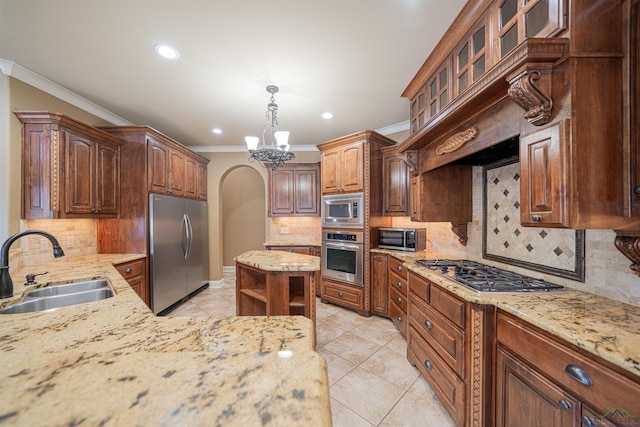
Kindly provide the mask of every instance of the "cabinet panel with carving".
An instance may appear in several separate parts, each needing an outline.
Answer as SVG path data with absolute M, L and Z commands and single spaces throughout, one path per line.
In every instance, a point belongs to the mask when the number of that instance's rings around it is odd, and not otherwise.
M 83 124 L 60 114 L 37 111 L 33 112 L 23 111 L 15 113 L 23 125 L 22 162 L 22 183 L 23 187 L 22 217 L 26 219 L 61 218 L 92 218 L 117 216 L 119 212 L 120 176 L 120 152 L 121 140 L 94 127 Z
M 269 172 L 269 216 L 273 217 L 282 216 L 319 216 L 320 212 L 319 205 L 319 182 L 320 168 L 317 163 L 290 163 L 285 166 Z
M 409 170 L 403 155 L 383 153 L 383 206 L 384 210 L 383 214 L 386 216 L 406 216 L 409 209 Z

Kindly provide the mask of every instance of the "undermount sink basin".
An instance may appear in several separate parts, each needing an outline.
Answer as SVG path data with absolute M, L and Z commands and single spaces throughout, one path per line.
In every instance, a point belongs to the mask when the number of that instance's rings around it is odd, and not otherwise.
M 87 281 L 63 284 L 45 287 L 33 290 L 28 292 L 24 295 L 23 300 L 51 296 L 68 294 L 91 290 L 94 290 L 104 288 L 111 288 L 107 279 L 96 279 Z
M 14 314 L 35 312 L 48 310 L 97 301 L 113 297 L 114 293 L 108 280 L 100 279 L 80 282 L 64 284 L 37 289 L 27 293 L 20 302 L 1 309 L 0 314 Z

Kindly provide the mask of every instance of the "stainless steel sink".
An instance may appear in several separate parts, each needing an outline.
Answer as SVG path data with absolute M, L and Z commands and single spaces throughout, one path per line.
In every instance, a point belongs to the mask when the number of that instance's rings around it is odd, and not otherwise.
M 75 293 L 84 291 L 93 290 L 104 288 L 111 288 L 107 279 L 96 279 L 87 281 L 64 284 L 45 287 L 33 290 L 26 293 L 23 298 L 24 300 L 29 299 Z
M 57 285 L 33 290 L 27 293 L 20 302 L 4 308 L 0 310 L 0 314 L 15 314 L 42 311 L 97 301 L 113 297 L 114 293 L 108 280 L 104 279 L 93 280 Z

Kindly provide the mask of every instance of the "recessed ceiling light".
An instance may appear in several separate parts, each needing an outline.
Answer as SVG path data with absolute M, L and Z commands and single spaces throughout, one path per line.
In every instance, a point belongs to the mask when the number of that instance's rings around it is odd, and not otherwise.
M 214 128 L 213 130 L 212 128 L 212 132 L 215 134 L 222 134 L 223 132 L 222 130 L 218 128 Z
M 156 53 L 163 57 L 167 59 L 173 60 L 177 60 L 180 56 L 179 52 L 177 50 L 170 46 L 162 44 L 158 44 L 154 46 L 154 51 L 155 49 Z
M 329 119 L 333 118 L 333 114 L 329 112 L 324 112 L 326 113 L 322 113 L 321 116 L 324 119 Z

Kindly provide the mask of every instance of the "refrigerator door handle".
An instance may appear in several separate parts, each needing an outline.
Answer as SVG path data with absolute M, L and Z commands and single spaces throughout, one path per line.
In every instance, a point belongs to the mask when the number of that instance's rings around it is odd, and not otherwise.
M 188 214 L 185 214 L 186 220 L 186 224 L 188 232 L 187 252 L 185 258 L 185 259 L 189 259 L 192 250 L 193 244 L 193 229 L 190 218 Z
M 188 259 L 189 247 L 189 243 L 190 239 L 188 223 L 188 218 L 187 214 L 183 214 L 182 223 L 182 236 L 181 240 L 182 242 L 182 250 L 184 259 Z

